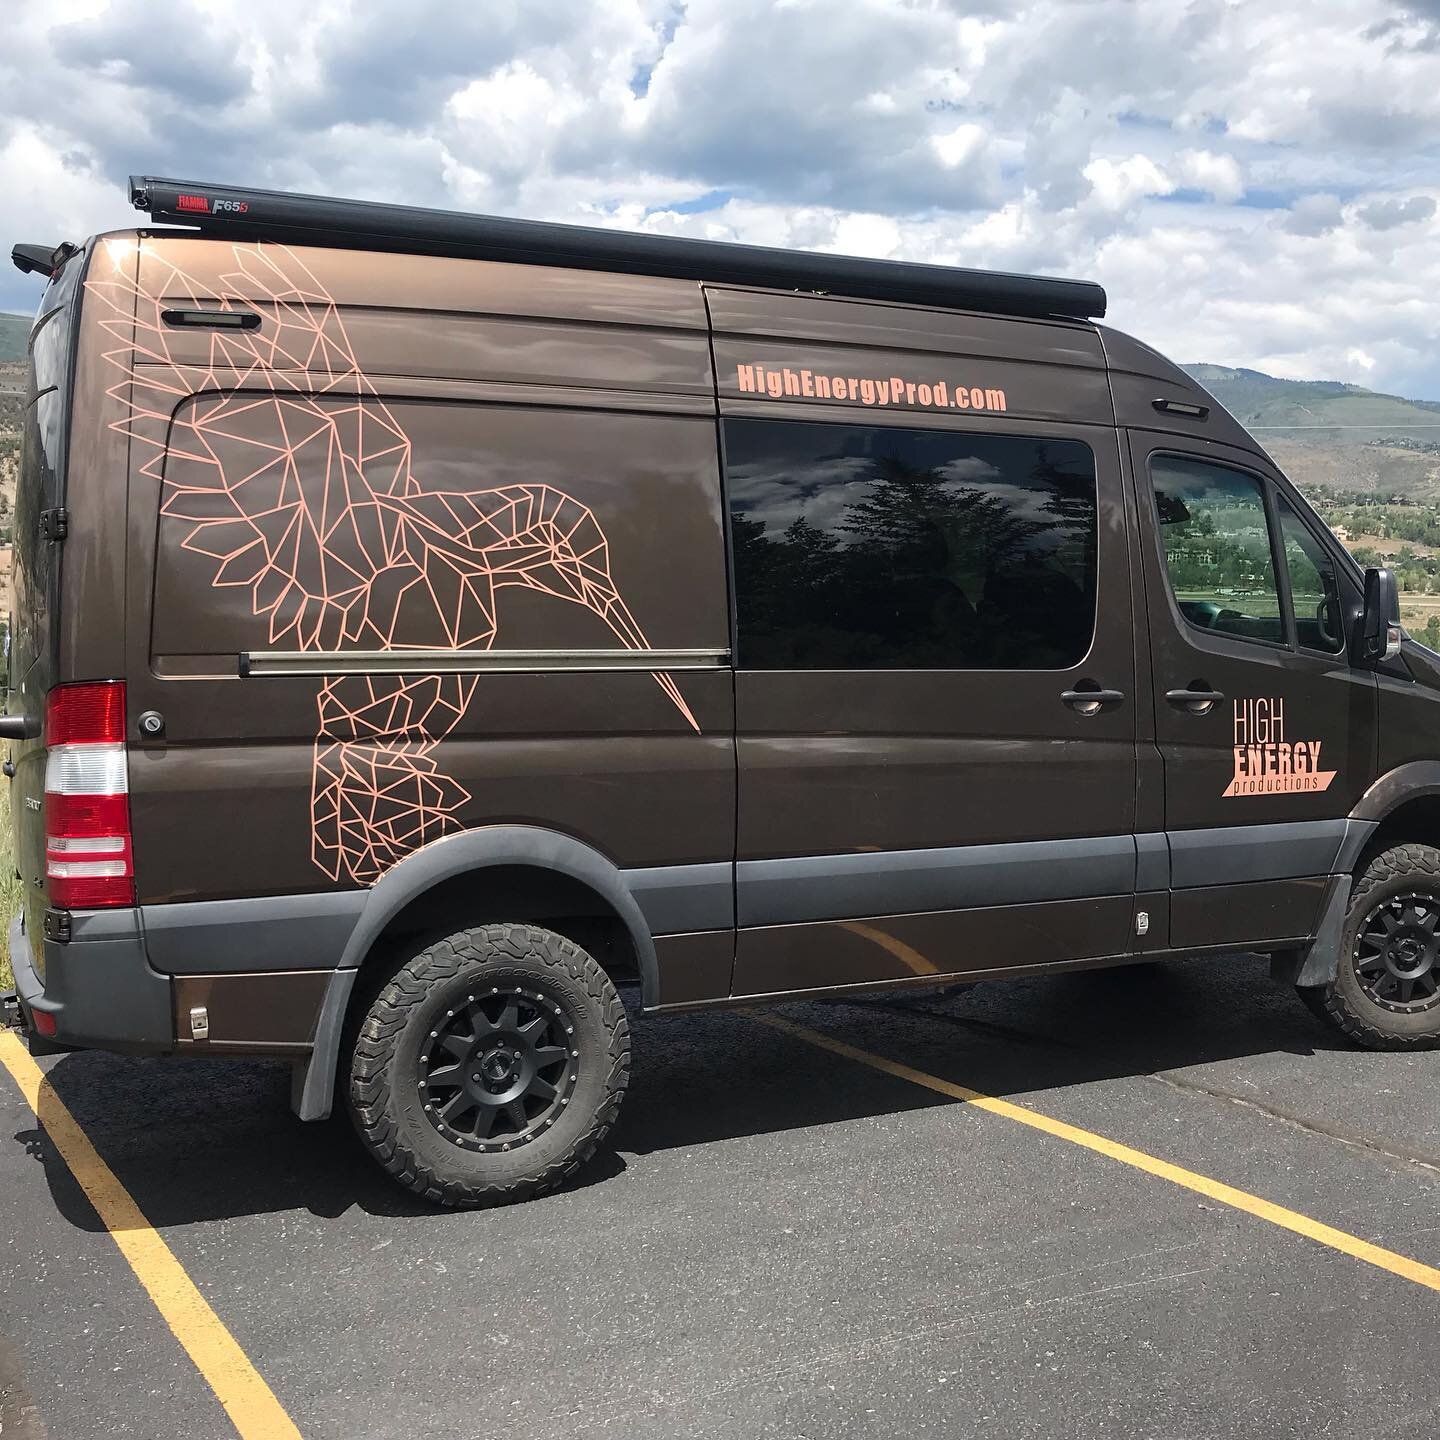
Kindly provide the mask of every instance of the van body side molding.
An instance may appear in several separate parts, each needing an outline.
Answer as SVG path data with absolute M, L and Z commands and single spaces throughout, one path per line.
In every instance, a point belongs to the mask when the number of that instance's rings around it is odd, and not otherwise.
M 729 860 L 626 870 L 621 872 L 653 935 L 658 936 L 730 929 L 735 925 L 734 866 Z
M 370 894 L 366 889 L 293 895 L 151 904 L 140 906 L 147 953 L 153 968 L 172 975 L 332 969 L 338 965 Z
M 1336 819 L 1228 826 L 1168 832 L 1173 888 L 1183 889 L 1249 882 L 1298 878 L 1334 873 L 1343 849 L 1358 851 L 1373 826 L 1358 825 L 1354 820 Z
M 736 865 L 738 922 L 741 927 L 760 926 L 1130 894 L 1136 886 L 1137 848 L 1133 834 L 1098 837 L 760 860 L 742 860 Z
M 459 650 L 417 648 L 398 650 L 294 651 L 242 651 L 238 660 L 241 676 L 287 675 L 481 673 L 510 673 L 656 671 L 675 672 L 724 669 L 730 657 L 729 649 L 613 649 Z

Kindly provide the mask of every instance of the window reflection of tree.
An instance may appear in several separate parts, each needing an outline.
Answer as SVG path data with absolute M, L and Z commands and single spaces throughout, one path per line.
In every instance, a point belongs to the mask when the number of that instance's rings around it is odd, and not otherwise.
M 965 470 L 965 456 L 935 466 L 913 465 L 893 454 L 874 457 L 860 498 L 849 501 L 828 530 L 810 523 L 804 509 L 816 496 L 797 493 L 794 518 L 778 533 L 744 514 L 744 485 L 738 486 L 732 528 L 741 629 L 740 662 L 748 668 L 1062 668 L 1083 657 L 1093 628 L 1096 518 L 1093 468 L 1086 448 L 1075 443 L 994 442 L 971 462 L 986 478 L 949 478 L 944 471 Z M 1004 472 L 988 461 L 1021 458 L 1030 462 Z

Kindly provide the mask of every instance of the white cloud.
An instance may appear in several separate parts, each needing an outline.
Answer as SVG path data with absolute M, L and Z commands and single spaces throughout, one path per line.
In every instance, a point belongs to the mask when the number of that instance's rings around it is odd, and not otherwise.
M 1170 194 L 1177 186 L 1160 167 L 1144 155 L 1135 154 L 1117 162 L 1101 156 L 1087 164 L 1082 172 L 1091 185 L 1092 192 L 1099 206 L 1108 211 L 1124 211 L 1143 198 Z
M 951 169 L 969 163 L 983 151 L 988 139 L 987 131 L 978 124 L 965 124 L 948 131 L 934 134 L 930 137 L 932 146 L 943 165 Z
M 20 0 L 0 0 L 0 218 L 12 242 L 58 240 L 134 221 L 122 188 L 127 172 L 164 173 L 873 255 L 1095 276 L 1110 288 L 1114 320 L 1174 356 L 1332 376 L 1440 398 L 1440 84 L 1440 17 L 1374 0 L 1203 0 L 1138 6 L 1127 0 L 847 0 L 495 0 L 467 7 L 444 0 Z M 0 307 L 33 306 L 35 284 L 10 271 L 0 282 Z
M 836 226 L 833 248 L 839 252 L 881 258 L 891 257 L 901 248 L 902 234 L 899 224 L 892 218 L 879 215 L 854 214 L 845 216 Z
M 1207 193 L 1217 201 L 1227 203 L 1239 200 L 1244 193 L 1245 185 L 1241 166 L 1233 156 L 1215 153 L 1207 150 L 1183 150 L 1176 156 L 1170 171 L 1179 187 L 1196 189 Z
M 131 224 L 133 215 L 113 181 L 102 175 L 92 155 L 61 136 L 27 123 L 15 124 L 0 142 L 0 195 L 27 197 L 22 216 L 17 216 L 9 243 L 24 241 L 44 243 L 69 236 L 81 237 L 101 230 Z
M 1358 208 L 1358 217 L 1373 230 L 1389 230 L 1399 226 L 1430 219 L 1436 212 L 1436 200 L 1429 195 L 1416 195 L 1405 199 L 1395 198 L 1378 199 Z

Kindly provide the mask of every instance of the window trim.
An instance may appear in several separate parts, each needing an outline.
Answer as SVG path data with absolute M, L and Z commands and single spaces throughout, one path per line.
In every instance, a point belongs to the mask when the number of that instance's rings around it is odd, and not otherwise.
M 1298 627 L 1294 614 L 1293 597 L 1278 510 L 1278 499 L 1273 482 L 1268 476 L 1260 475 L 1262 499 L 1266 515 L 1272 562 L 1281 609 L 1282 629 L 1286 646 L 1292 653 L 1298 650 Z
M 1276 532 L 1284 562 L 1285 582 L 1295 639 L 1294 649 L 1298 652 L 1331 660 L 1350 657 L 1350 638 L 1344 631 L 1348 629 L 1348 620 L 1345 614 L 1347 607 L 1344 591 L 1341 567 L 1335 563 L 1331 547 L 1324 544 L 1304 516 L 1292 497 L 1272 482 L 1272 487 L 1278 517 L 1279 504 L 1283 503 L 1295 519 L 1301 530 L 1310 537 L 1322 554 L 1329 556 L 1335 569 L 1335 577 L 1342 629 L 1340 648 L 1336 650 L 1324 650 L 1304 645 L 1299 642 L 1298 622 L 1294 615 L 1293 590 L 1290 584 L 1288 559 L 1284 558 L 1284 541 L 1283 530 L 1278 523 Z
M 1267 478 L 1291 508 L 1304 527 L 1335 562 L 1338 570 L 1350 578 L 1358 591 L 1363 584 L 1364 568 L 1337 539 L 1294 484 L 1278 469 Z
M 1167 597 L 1173 617 L 1183 626 L 1182 633 L 1191 631 L 1203 636 L 1276 651 L 1295 653 L 1293 607 L 1290 602 L 1288 576 L 1283 561 L 1283 552 L 1277 555 L 1278 529 L 1271 493 L 1274 481 L 1265 473 L 1224 458 L 1166 446 L 1151 448 L 1146 455 L 1145 478 L 1154 544 Z M 1155 461 L 1171 458 L 1233 471 L 1256 481 L 1265 515 L 1272 567 L 1275 575 L 1283 639 L 1276 641 L 1208 629 L 1190 620 L 1180 608 L 1166 557 L 1153 473 Z
M 879 676 L 901 674 L 1024 676 L 1028 675 L 1066 676 L 1085 669 L 1101 637 L 1103 576 L 1101 554 L 1105 544 L 1102 456 L 1094 439 L 1056 421 L 1027 422 L 1021 417 L 994 417 L 1015 422 L 1002 428 L 908 424 L 871 424 L 863 417 L 819 417 L 722 412 L 717 415 L 717 446 L 720 469 L 720 493 L 724 524 L 731 618 L 730 663 L 735 674 L 798 675 L 846 674 Z M 1000 669 L 971 666 L 897 666 L 881 668 L 836 667 L 756 666 L 745 662 L 740 623 L 740 601 L 733 535 L 735 514 L 727 440 L 728 426 L 736 423 L 851 430 L 872 429 L 882 434 L 910 432 L 925 435 L 1027 441 L 1063 441 L 1081 444 L 1089 455 L 1094 489 L 1093 584 L 1090 634 L 1083 652 L 1072 664 L 1053 668 L 1020 667 Z M 1056 434 L 1036 434 L 1036 423 L 1057 430 Z M 1118 546 L 1124 564 L 1124 541 Z M 1106 428 L 1086 425 L 1086 429 Z

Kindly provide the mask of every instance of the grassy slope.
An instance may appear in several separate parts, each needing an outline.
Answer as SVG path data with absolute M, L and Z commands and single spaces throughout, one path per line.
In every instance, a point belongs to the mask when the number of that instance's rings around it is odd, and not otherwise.
M 17 362 L 24 359 L 31 321 L 30 317 L 0 311 L 0 365 Z
M 1368 493 L 1383 497 L 1404 496 L 1421 503 L 1440 504 L 1440 403 L 1404 399 L 1333 381 L 1305 382 L 1287 381 L 1252 370 L 1197 364 L 1183 367 L 1241 422 L 1247 426 L 1297 485 L 1313 497 L 1329 492 Z
M 1218 399 L 1243 425 L 1260 427 L 1281 426 L 1372 425 L 1403 430 L 1407 427 L 1440 424 L 1440 402 L 1417 401 L 1373 392 L 1354 385 L 1329 381 L 1303 382 L 1283 380 L 1256 371 L 1196 363 L 1183 367 Z

